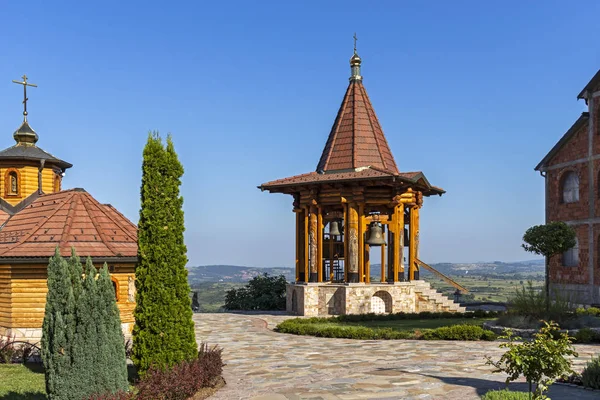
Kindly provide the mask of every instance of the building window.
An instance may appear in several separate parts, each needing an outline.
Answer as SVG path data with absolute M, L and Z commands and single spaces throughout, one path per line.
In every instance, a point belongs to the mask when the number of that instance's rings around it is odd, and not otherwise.
M 578 239 L 576 238 L 575 240 L 576 242 L 574 247 L 570 249 L 563 253 L 563 266 L 568 267 L 577 267 L 579 264 L 579 248 Z
M 562 182 L 562 203 L 571 203 L 579 201 L 579 177 L 575 172 L 571 171 L 566 173 L 563 177 Z
M 118 303 L 119 300 L 119 285 L 117 279 L 113 277 L 111 277 L 111 279 L 115 295 L 115 298 Z
M 20 192 L 20 175 L 17 169 L 10 169 L 6 172 L 5 179 L 5 196 L 19 196 Z

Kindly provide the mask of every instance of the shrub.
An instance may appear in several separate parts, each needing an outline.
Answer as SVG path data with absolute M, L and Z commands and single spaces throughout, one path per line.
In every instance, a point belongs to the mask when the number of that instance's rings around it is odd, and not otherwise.
M 591 343 L 595 341 L 596 337 L 597 336 L 595 332 L 588 328 L 585 328 L 581 329 L 576 333 L 574 337 L 576 342 L 579 343 Z
M 487 340 L 491 341 L 495 340 L 495 335 L 492 331 L 486 330 L 478 326 L 472 325 L 455 325 L 451 326 L 441 327 L 435 329 L 423 331 L 422 339 L 427 340 Z
M 318 337 L 341 338 L 367 340 L 376 340 L 381 339 L 386 340 L 409 339 L 444 340 L 495 340 L 495 333 L 477 326 L 469 325 L 457 325 L 449 327 L 443 327 L 431 330 L 427 330 L 418 333 L 407 331 L 396 331 L 390 328 L 372 328 L 361 326 L 323 326 L 318 324 L 330 322 L 335 318 L 315 318 L 299 319 L 289 319 L 276 326 L 275 330 L 282 333 L 287 333 L 301 335 L 309 335 Z
M 88 400 L 133 400 L 135 399 L 135 395 L 133 393 L 129 392 L 119 391 L 120 392 L 113 393 L 99 394 L 93 395 L 90 397 L 86 399 Z
M 597 317 L 600 316 L 600 308 L 593 307 L 585 308 L 580 307 L 580 308 L 575 309 L 577 310 L 575 311 L 578 316 L 580 315 L 587 316 L 593 316 Z
M 14 342 L 15 338 L 13 334 L 13 338 L 9 337 L 6 338 L 0 337 L 0 364 L 7 363 L 12 363 L 14 359 L 18 352 L 18 349 Z
M 506 389 L 502 390 L 492 390 L 487 392 L 482 396 L 481 400 L 529 400 L 529 394 L 525 392 L 516 392 Z
M 197 358 L 191 361 L 183 361 L 171 367 L 157 367 L 151 366 L 140 381 L 137 387 L 138 391 L 136 400 L 185 400 L 192 396 L 202 388 L 211 386 L 215 383 L 215 379 L 221 375 L 223 365 L 221 355 L 222 349 L 215 347 L 210 348 L 202 343 Z
M 521 338 L 513 336 L 510 330 L 500 338 L 509 340 L 498 347 L 508 349 L 497 362 L 492 361 L 490 357 L 486 355 L 486 365 L 492 365 L 497 369 L 493 371 L 507 373 L 506 383 L 516 380 L 523 374 L 529 385 L 529 393 L 532 393 L 532 386 L 535 384 L 534 399 L 541 399 L 545 398 L 544 394 L 555 379 L 566 376 L 573 372 L 571 368 L 572 363 L 566 356 L 578 356 L 573 347 L 569 336 L 565 333 L 559 333 L 559 326 L 553 322 L 544 322 L 545 326 L 541 328 L 539 332 L 534 335 L 534 340 L 515 343 Z
M 141 376 L 152 365 L 163 367 L 171 366 L 185 360 L 190 361 L 195 359 L 198 351 L 195 336 L 189 286 L 186 267 L 187 259 L 184 241 L 184 228 L 183 199 L 180 194 L 181 178 L 184 172 L 183 167 L 179 161 L 170 136 L 167 139 L 165 146 L 158 134 L 150 134 L 143 152 L 141 196 L 141 206 L 138 225 L 138 261 L 135 268 L 136 303 L 134 312 L 135 322 L 133 333 L 133 353 L 132 358 Z
M 226 292 L 224 308 L 228 310 L 285 310 L 286 294 L 286 286 L 287 282 L 284 275 L 274 276 L 270 276 L 266 273 L 251 279 L 246 286 L 238 289 L 234 288 Z
M 583 385 L 590 388 L 596 389 L 600 389 L 600 357 L 592 357 L 592 359 L 587 363 L 585 368 L 582 373 L 581 377 Z

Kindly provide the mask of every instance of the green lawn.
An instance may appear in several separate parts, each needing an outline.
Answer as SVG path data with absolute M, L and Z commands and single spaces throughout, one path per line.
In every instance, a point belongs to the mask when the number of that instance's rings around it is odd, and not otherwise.
M 0 399 L 5 400 L 43 400 L 47 399 L 45 389 L 45 384 L 43 368 L 40 364 L 29 364 L 26 366 L 19 364 L 0 364 Z
M 427 329 L 433 329 L 444 326 L 468 324 L 481 326 L 485 322 L 494 319 L 481 318 L 483 319 L 473 318 L 441 318 L 439 319 L 407 320 L 373 321 L 349 322 L 335 322 L 317 323 L 312 325 L 324 328 L 326 327 L 341 326 L 362 326 L 370 328 L 390 328 L 396 331 L 411 331 Z

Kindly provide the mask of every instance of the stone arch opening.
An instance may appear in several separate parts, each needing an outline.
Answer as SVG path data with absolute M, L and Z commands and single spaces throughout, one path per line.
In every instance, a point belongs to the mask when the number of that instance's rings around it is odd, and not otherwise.
M 392 313 L 392 298 L 389 292 L 383 291 L 378 291 L 371 297 L 371 312 L 377 314 Z

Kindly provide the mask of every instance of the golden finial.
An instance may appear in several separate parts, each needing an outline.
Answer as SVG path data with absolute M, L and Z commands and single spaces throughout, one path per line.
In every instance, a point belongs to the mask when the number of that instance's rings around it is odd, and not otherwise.
M 28 116 L 27 107 L 27 103 L 28 99 L 27 97 L 26 90 L 27 86 L 36 87 L 38 86 L 35 84 L 28 83 L 27 80 L 28 79 L 26 75 L 22 76 L 23 81 L 12 80 L 13 83 L 19 84 L 23 85 L 24 91 L 24 99 L 23 101 L 24 109 L 23 113 L 24 117 L 24 121 L 27 121 L 27 114 Z
M 360 57 L 357 53 L 357 36 L 355 32 L 353 37 L 354 41 L 354 51 L 353 55 L 350 60 L 351 70 L 351 74 L 350 81 L 361 81 L 362 79 L 360 67 L 362 61 Z

